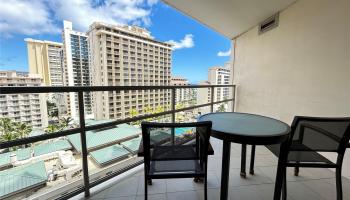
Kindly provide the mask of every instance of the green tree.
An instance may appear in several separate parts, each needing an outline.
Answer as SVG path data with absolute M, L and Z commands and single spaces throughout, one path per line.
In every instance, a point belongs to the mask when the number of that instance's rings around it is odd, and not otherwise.
M 184 104 L 181 102 L 180 102 L 175 105 L 175 109 L 180 109 L 184 108 Z
M 12 119 L 6 118 L 0 118 L 0 140 L 2 141 L 6 141 L 15 140 L 21 138 L 27 137 L 30 133 L 32 130 L 31 126 L 28 124 L 20 122 L 14 122 L 10 120 Z
M 160 106 L 157 106 L 156 110 L 153 112 L 158 113 L 164 112 L 164 107 Z
M 130 109 L 130 111 L 129 112 L 132 118 L 138 116 L 139 114 L 137 110 L 135 109 Z
M 46 133 L 53 133 L 59 131 L 61 129 L 59 125 L 57 124 L 52 124 L 48 125 L 48 126 L 45 130 Z
M 58 108 L 56 104 L 48 100 L 46 101 L 47 105 L 47 110 L 48 116 L 52 118 L 55 117 L 58 119 L 59 119 L 59 117 Z
M 217 110 L 217 112 L 225 112 L 226 111 L 225 106 L 224 104 L 221 104 Z
M 61 119 L 60 122 L 59 128 L 60 127 L 59 129 L 64 129 L 68 127 L 70 122 L 71 122 L 74 120 L 70 117 L 65 117 Z
M 148 106 L 144 108 L 144 113 L 147 114 L 153 114 L 153 109 L 149 106 Z
M 13 131 L 13 124 L 11 120 L 12 119 L 6 118 L 0 118 L 0 131 L 1 135 L 2 135 L 9 132 Z
M 135 117 L 139 115 L 138 111 L 135 109 L 130 109 L 129 113 L 130 113 L 131 118 Z M 135 121 L 131 122 L 131 124 L 135 125 L 140 124 L 140 121 Z
M 154 114 L 154 110 L 149 106 L 148 106 L 144 108 L 144 114 L 147 115 Z M 149 119 L 145 119 L 148 120 L 154 120 L 154 118 L 147 118 Z
M 24 138 L 28 136 L 31 132 L 32 131 L 32 127 L 29 124 L 25 123 L 20 123 L 16 126 L 17 132 L 20 138 Z
M 12 131 L 8 131 L 1 135 L 1 141 L 8 141 L 15 140 L 19 138 L 19 136 L 16 132 Z
M 161 106 L 157 106 L 154 112 L 155 113 L 161 113 L 165 111 L 165 108 Z M 165 116 L 159 116 L 155 118 L 155 119 L 159 121 L 160 119 L 164 117 Z

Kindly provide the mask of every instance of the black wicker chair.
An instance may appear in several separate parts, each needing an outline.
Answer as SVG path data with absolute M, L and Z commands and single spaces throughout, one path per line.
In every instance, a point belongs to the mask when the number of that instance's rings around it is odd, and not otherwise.
M 152 183 L 152 179 L 183 178 L 192 178 L 196 181 L 204 178 L 204 193 L 205 199 L 207 199 L 207 165 L 209 144 L 212 122 L 180 123 L 162 123 L 142 122 L 142 134 L 143 138 L 142 145 L 142 156 L 144 156 L 145 189 L 145 199 L 147 199 L 147 185 Z M 175 136 L 178 128 L 186 129 L 187 133 L 179 137 Z
M 336 168 L 336 182 L 337 200 L 342 200 L 342 185 L 341 174 L 343 159 L 346 148 L 349 148 L 350 132 L 350 118 L 328 118 L 306 117 L 299 116 L 295 117 L 291 126 L 292 130 L 287 150 L 288 156 L 283 170 L 284 174 L 283 180 L 284 180 L 282 195 L 285 200 L 287 195 L 286 167 L 294 167 L 294 176 L 299 176 L 299 167 L 320 168 Z M 317 152 L 332 152 L 337 153 L 337 161 L 334 163 L 329 160 Z M 267 148 L 278 157 L 280 153 L 280 145 L 268 145 Z M 255 146 L 252 146 L 250 173 L 254 175 L 254 168 Z M 246 156 L 242 152 L 242 161 Z M 241 169 L 241 171 L 245 171 L 245 169 Z

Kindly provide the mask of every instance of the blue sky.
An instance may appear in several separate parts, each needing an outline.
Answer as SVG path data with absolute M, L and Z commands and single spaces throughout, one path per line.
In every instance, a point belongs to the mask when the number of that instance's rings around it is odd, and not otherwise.
M 173 51 L 172 73 L 189 79 L 193 83 L 207 79 L 208 68 L 212 66 L 222 65 L 231 58 L 228 55 L 231 45 L 230 40 L 172 8 L 157 0 L 77 0 L 73 1 L 67 0 L 31 0 L 12 0 L 12 3 L 4 3 L 0 8 L 0 70 L 13 70 L 28 71 L 27 58 L 27 51 L 24 39 L 28 37 L 36 39 L 61 42 L 62 19 L 72 20 L 73 24 L 73 28 L 82 31 L 86 31 L 89 24 L 95 21 L 102 21 L 114 24 L 135 24 L 147 28 L 156 39 L 162 41 L 170 41 L 174 43 L 177 48 Z

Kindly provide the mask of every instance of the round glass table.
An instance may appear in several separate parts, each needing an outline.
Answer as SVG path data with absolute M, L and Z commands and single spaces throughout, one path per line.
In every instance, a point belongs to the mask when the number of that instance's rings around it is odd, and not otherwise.
M 290 126 L 284 122 L 268 117 L 248 113 L 226 112 L 221 112 L 217 113 L 211 113 L 203 115 L 198 118 L 198 121 L 212 121 L 212 136 L 219 139 L 223 140 L 222 170 L 221 179 L 221 185 L 220 200 L 227 200 L 228 192 L 228 186 L 230 162 L 231 142 L 239 143 L 243 144 L 262 145 L 277 144 L 286 142 L 290 132 Z M 278 196 L 280 196 L 282 180 L 278 179 L 280 172 L 277 170 L 276 182 L 274 199 L 279 199 Z M 279 165 L 283 163 L 279 160 Z

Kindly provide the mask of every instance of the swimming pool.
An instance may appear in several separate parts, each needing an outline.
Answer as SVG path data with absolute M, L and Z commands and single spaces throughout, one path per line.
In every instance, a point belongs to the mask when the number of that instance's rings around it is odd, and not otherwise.
M 185 127 L 183 128 L 175 128 L 175 135 L 178 136 L 182 135 L 183 134 L 187 131 L 194 129 L 190 127 Z

